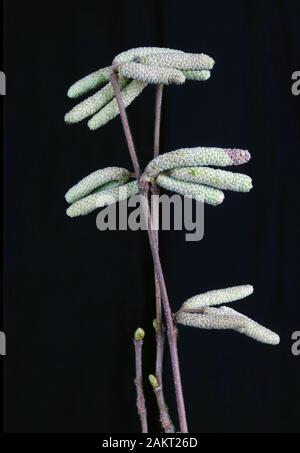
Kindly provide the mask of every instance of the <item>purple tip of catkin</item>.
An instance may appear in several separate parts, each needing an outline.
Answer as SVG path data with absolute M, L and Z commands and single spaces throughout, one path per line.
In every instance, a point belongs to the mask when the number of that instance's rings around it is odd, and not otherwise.
M 235 149 L 227 149 L 226 151 L 232 161 L 233 165 L 240 165 L 246 163 L 251 159 L 251 155 L 247 150 Z

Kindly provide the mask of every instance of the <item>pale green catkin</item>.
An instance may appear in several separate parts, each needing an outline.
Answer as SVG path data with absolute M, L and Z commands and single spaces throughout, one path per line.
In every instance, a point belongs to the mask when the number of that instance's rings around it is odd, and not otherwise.
M 119 115 L 119 110 L 116 99 L 111 100 L 102 110 L 92 117 L 90 121 L 88 122 L 88 126 L 91 130 L 95 130 L 106 124 L 114 118 Z M 134 80 L 123 89 L 121 93 L 125 107 L 128 107 L 139 94 L 143 91 L 147 84 L 136 80 Z
M 230 156 L 227 149 L 212 147 L 196 147 L 192 148 L 181 149 L 162 154 L 150 162 L 146 168 L 145 173 L 150 178 L 157 176 L 160 172 L 176 168 L 196 166 L 206 166 L 210 165 L 223 167 L 237 164 Z M 244 162 L 250 159 L 248 151 L 238 150 L 240 155 L 244 155 Z M 243 163 L 242 161 L 237 163 Z
M 169 172 L 170 176 L 183 181 L 190 182 L 207 185 L 220 189 L 225 190 L 230 190 L 240 192 L 249 192 L 252 188 L 252 179 L 248 176 L 243 174 L 237 173 L 233 173 L 228 171 L 218 170 L 206 167 L 185 167 L 187 168 L 174 169 Z
M 189 183 L 172 178 L 162 173 L 157 177 L 156 182 L 159 186 L 165 189 L 170 191 L 175 192 L 186 197 L 194 199 L 211 205 L 216 206 L 222 203 L 224 199 L 224 195 L 222 191 L 199 184 Z
M 109 81 L 110 77 L 111 67 L 106 67 L 96 71 L 81 79 L 75 83 L 69 88 L 68 93 L 68 97 L 72 98 L 76 98 L 82 95 L 91 90 L 95 89 L 100 86 Z
M 176 319 L 177 323 L 190 327 L 194 327 L 198 328 L 211 330 L 212 329 L 220 330 L 223 329 L 233 329 L 240 328 L 242 324 L 240 317 L 226 315 L 222 312 L 222 308 L 218 309 L 214 308 L 204 308 L 201 313 L 192 313 L 188 312 L 180 311 L 176 314 Z
M 211 76 L 211 72 L 208 70 L 202 70 L 200 71 L 182 71 L 186 79 L 186 80 L 197 81 L 207 81 Z
M 113 181 L 109 181 L 93 191 L 92 194 L 97 193 L 99 193 L 105 191 L 122 186 L 130 179 L 127 178 L 122 179 Z
M 185 53 L 182 51 L 173 49 L 156 47 L 137 47 L 139 48 L 134 48 L 123 52 L 116 56 L 114 59 L 113 63 L 116 64 L 120 64 L 125 63 L 129 61 L 133 61 L 136 59 L 145 57 L 152 54 L 177 53 L 180 54 Z
M 237 286 L 231 287 L 228 288 L 210 291 L 194 296 L 183 303 L 182 308 L 188 310 L 198 309 L 210 306 L 214 306 L 228 303 L 243 299 L 247 297 L 252 294 L 254 290 L 253 286 L 249 285 L 241 285 Z
M 123 168 L 115 167 L 109 167 L 107 168 L 101 169 L 94 172 L 83 179 L 75 185 L 66 193 L 65 198 L 68 203 L 73 203 L 90 194 L 97 189 L 102 189 L 104 184 L 114 181 L 121 181 L 124 183 L 130 179 L 130 175 L 129 171 Z
M 205 54 L 177 53 L 163 53 L 165 54 L 150 55 L 146 57 L 140 59 L 140 62 L 151 65 L 161 67 L 167 67 L 171 68 L 184 70 L 188 71 L 195 70 L 211 70 L 215 63 L 213 59 L 209 56 Z
M 92 96 L 89 97 L 79 104 L 75 106 L 72 110 L 65 115 L 65 123 L 71 124 L 79 122 L 93 115 L 110 102 L 114 97 L 114 91 L 111 83 L 108 83 L 106 86 Z M 123 77 L 119 77 L 119 83 L 121 90 L 128 85 L 130 81 Z
M 129 63 L 122 64 L 119 69 L 119 74 L 126 77 L 148 83 L 153 84 L 183 84 L 185 81 L 185 77 L 183 73 L 175 69 L 151 66 L 133 62 L 127 62 Z
M 243 334 L 259 342 L 272 345 L 279 345 L 280 339 L 278 335 L 270 330 L 257 323 L 251 319 L 228 307 L 214 308 L 209 307 L 203 309 L 204 313 L 191 313 L 179 312 L 176 316 L 177 322 L 186 326 L 195 327 L 206 329 L 231 329 Z
M 102 207 L 107 206 L 126 199 L 130 197 L 139 193 L 137 181 L 134 181 L 113 189 L 102 191 L 99 193 L 95 193 L 77 201 L 70 206 L 67 210 L 67 215 L 70 217 L 76 217 L 86 215 Z

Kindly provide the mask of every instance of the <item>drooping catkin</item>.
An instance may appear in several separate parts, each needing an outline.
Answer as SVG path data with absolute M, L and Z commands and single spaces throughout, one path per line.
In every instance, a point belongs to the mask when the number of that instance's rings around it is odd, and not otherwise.
M 186 197 L 194 199 L 211 205 L 216 206 L 222 203 L 224 199 L 224 195 L 222 191 L 206 186 L 198 184 L 190 183 L 178 180 L 161 173 L 156 179 L 156 183 L 161 187 L 167 190 L 175 192 Z
M 113 63 L 118 65 L 129 61 L 134 61 L 152 54 L 174 53 L 178 53 L 181 54 L 185 52 L 179 50 L 166 48 L 156 47 L 140 47 L 136 48 L 130 49 L 119 54 L 114 58 Z
M 259 342 L 272 345 L 279 345 L 280 339 L 277 334 L 261 325 L 244 315 L 243 315 L 229 307 L 213 308 L 209 307 L 203 309 L 204 313 L 192 313 L 178 312 L 176 318 L 178 323 L 188 326 L 206 329 L 231 329 L 243 334 Z
M 182 71 L 187 80 L 196 81 L 207 81 L 211 76 L 211 71 L 207 70 L 202 70 L 198 71 Z
M 68 93 L 68 97 L 72 98 L 76 98 L 82 95 L 91 90 L 96 88 L 109 81 L 110 77 L 111 67 L 106 67 L 98 70 L 81 79 L 75 83 L 69 88 Z
M 176 315 L 176 319 L 178 323 L 186 326 L 204 329 L 211 330 L 233 329 L 240 328 L 243 324 L 240 317 L 224 314 L 221 309 L 211 308 L 205 308 L 202 313 L 197 313 L 183 312 L 179 311 Z
M 70 217 L 76 217 L 86 215 L 102 207 L 107 206 L 126 199 L 134 195 L 138 194 L 139 190 L 138 186 L 137 181 L 133 181 L 116 188 L 102 191 L 98 193 L 95 193 L 77 201 L 70 206 L 67 210 L 67 215 Z
M 69 204 L 79 200 L 84 197 L 90 194 L 95 190 L 100 188 L 107 183 L 113 181 L 121 181 L 124 183 L 130 179 L 130 175 L 129 171 L 123 168 L 117 167 L 110 167 L 101 169 L 94 172 L 84 178 L 70 189 L 65 196 L 66 200 Z
M 252 187 L 252 179 L 248 176 L 243 174 L 237 173 L 205 167 L 187 167 L 183 168 L 170 170 L 169 175 L 172 177 L 183 181 L 206 185 L 223 190 L 230 190 L 240 192 L 249 192 Z
M 252 285 L 238 285 L 240 286 L 229 287 L 224 289 L 214 290 L 194 296 L 183 303 L 182 308 L 188 310 L 198 309 L 210 306 L 214 306 L 228 303 L 236 301 L 247 297 L 253 293 L 254 289 Z
M 139 80 L 146 83 L 153 84 L 183 84 L 185 81 L 185 77 L 182 71 L 174 69 L 160 67 L 156 67 L 133 62 L 129 62 L 120 66 L 119 70 L 119 74 L 132 79 Z
M 92 96 L 89 97 L 82 102 L 77 105 L 70 111 L 65 115 L 65 123 L 70 124 L 77 123 L 93 115 L 110 102 L 114 97 L 114 91 L 111 83 L 107 83 L 106 86 Z M 122 89 L 127 86 L 130 82 L 129 80 L 121 76 L 119 79 L 120 88 Z
M 235 149 L 226 149 L 214 147 L 197 147 L 193 148 L 185 148 L 162 154 L 151 161 L 146 168 L 145 173 L 150 178 L 156 177 L 159 173 L 176 168 L 199 166 L 209 166 L 207 165 L 226 167 L 226 166 L 237 165 L 248 162 L 250 160 L 251 156 L 249 152 L 245 150 Z
M 113 99 L 97 113 L 92 117 L 88 123 L 88 127 L 92 130 L 95 130 L 106 124 L 114 118 L 119 115 L 119 110 L 116 99 Z M 125 107 L 128 107 L 134 100 L 143 91 L 147 84 L 137 80 L 134 80 L 128 84 L 121 92 L 122 97 Z
M 209 56 L 205 54 L 177 53 L 164 53 L 162 54 L 150 55 L 140 59 L 141 62 L 147 64 L 154 66 L 161 67 L 167 67 L 171 68 L 184 70 L 189 71 L 198 70 L 196 71 L 205 70 L 211 70 L 215 63 L 213 59 Z

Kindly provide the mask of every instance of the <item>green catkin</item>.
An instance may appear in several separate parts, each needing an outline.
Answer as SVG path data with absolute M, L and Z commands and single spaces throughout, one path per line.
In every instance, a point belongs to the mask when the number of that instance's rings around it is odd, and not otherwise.
M 253 286 L 249 285 L 241 285 L 237 286 L 231 287 L 228 288 L 210 291 L 194 296 L 183 303 L 182 308 L 191 310 L 198 309 L 210 306 L 214 306 L 228 303 L 236 301 L 247 297 L 252 294 L 254 290 Z
M 211 72 L 208 70 L 202 70 L 200 71 L 182 71 L 186 79 L 186 80 L 197 81 L 207 81 L 211 76 Z
M 116 99 L 112 99 L 106 106 L 90 119 L 88 126 L 91 130 L 95 130 L 106 124 L 114 118 L 119 115 L 119 110 Z M 136 80 L 134 80 L 123 89 L 121 93 L 125 107 L 128 107 L 134 100 L 143 91 L 147 84 Z
M 140 47 L 123 52 L 115 57 L 113 65 L 94 72 L 72 85 L 67 93 L 70 98 L 76 98 L 106 83 L 105 87 L 72 109 L 65 117 L 66 123 L 75 123 L 93 115 L 88 124 L 89 128 L 94 130 L 107 123 L 119 114 L 119 110 L 110 80 L 112 70 L 119 72 L 119 81 L 123 102 L 127 108 L 148 84 L 183 84 L 186 80 L 205 81 L 209 79 L 215 63 L 212 58 L 204 54 L 192 54 L 173 49 L 152 47 Z M 220 189 L 247 192 L 252 188 L 252 180 L 246 175 L 208 168 L 208 166 L 224 167 L 246 163 L 251 157 L 248 151 L 237 149 L 226 149 L 215 147 L 197 147 L 176 150 L 159 156 L 151 161 L 146 168 L 144 176 L 149 182 L 154 182 L 168 190 L 214 205 L 220 204 L 225 196 Z M 247 317 L 228 307 L 213 307 L 241 299 L 251 294 L 254 288 L 250 285 L 241 285 L 234 287 L 212 291 L 189 298 L 176 315 L 176 319 L 179 324 L 207 329 L 231 329 L 264 343 L 276 345 L 280 340 L 278 335 Z M 85 178 L 69 190 L 66 195 L 67 202 L 71 204 L 66 212 L 68 216 L 75 217 L 87 214 L 97 209 L 128 198 L 139 193 L 138 181 L 129 182 L 131 175 L 126 169 L 111 167 L 95 172 Z M 135 341 L 142 341 L 145 334 L 141 328 L 135 332 Z M 150 375 L 148 379 L 155 390 L 159 382 L 154 375 Z M 155 319 L 153 326 L 157 328 Z
M 70 206 L 67 210 L 67 215 L 70 217 L 76 217 L 86 215 L 102 207 L 107 206 L 126 199 L 130 197 L 139 193 L 138 185 L 136 181 L 131 182 L 126 184 L 119 187 L 93 194 L 89 195 L 86 197 L 77 201 Z
M 119 180 L 125 182 L 130 179 L 130 175 L 129 171 L 123 168 L 115 167 L 110 167 L 98 170 L 89 175 L 83 179 L 75 185 L 67 192 L 65 196 L 66 200 L 69 204 L 73 203 L 90 194 L 97 189 L 103 188 L 103 185 L 110 182 Z
M 204 70 L 211 70 L 215 63 L 213 59 L 209 56 L 205 54 L 175 53 L 166 53 L 164 54 L 151 55 L 141 59 L 141 63 L 147 64 L 160 67 L 167 67 L 171 68 L 184 70 L 188 71 L 197 70 L 197 71 Z
M 230 190 L 240 192 L 249 192 L 252 188 L 252 179 L 248 176 L 243 174 L 209 168 L 207 167 L 185 167 L 187 168 L 174 169 L 170 171 L 169 175 L 174 178 L 184 181 L 207 185 L 213 187 L 223 190 Z
M 76 98 L 82 95 L 91 90 L 95 89 L 100 86 L 109 81 L 110 77 L 111 67 L 106 67 L 96 71 L 81 79 L 75 83 L 69 88 L 68 93 L 68 97 L 72 98 Z
M 136 59 L 140 59 L 144 57 L 148 56 L 152 54 L 156 54 L 173 53 L 180 54 L 185 53 L 182 51 L 173 49 L 156 47 L 137 47 L 139 48 L 134 48 L 123 52 L 116 56 L 113 62 L 115 64 L 120 64 L 125 63 L 129 61 L 135 61 Z
M 231 329 L 243 334 L 259 342 L 272 345 L 279 345 L 280 339 L 278 335 L 270 330 L 257 323 L 251 319 L 228 307 L 214 308 L 209 307 L 204 309 L 204 313 L 194 313 L 178 312 L 176 316 L 177 322 L 187 326 L 205 329 Z
M 196 147 L 194 148 L 185 148 L 169 152 L 169 153 L 162 154 L 151 161 L 146 168 L 145 173 L 149 178 L 156 177 L 159 173 L 176 168 L 196 166 L 208 166 L 208 165 L 225 167 L 228 166 L 240 164 L 246 162 L 250 159 L 250 155 L 248 151 L 242 150 L 233 150 L 238 152 L 240 157 L 239 161 L 235 161 L 229 154 L 232 150 L 214 147 Z
M 185 81 L 185 77 L 182 72 L 175 69 L 163 68 L 145 65 L 138 63 L 131 62 L 120 65 L 119 74 L 132 79 L 139 80 L 146 83 L 153 84 L 183 84 Z
M 210 165 L 224 167 L 235 165 L 235 163 L 228 153 L 228 149 L 218 148 L 208 148 L 197 147 L 193 148 L 184 148 L 169 152 L 169 153 L 162 154 L 151 161 L 146 168 L 145 173 L 150 179 L 156 176 L 160 173 L 167 170 L 171 170 L 175 168 L 201 166 L 205 166 Z M 248 151 L 240 150 L 239 151 L 244 153 L 245 163 L 249 160 L 250 156 Z
M 72 110 L 65 115 L 65 123 L 70 124 L 77 123 L 93 115 L 110 102 L 114 97 L 114 91 L 111 83 L 108 83 L 106 86 L 92 96 L 89 97 L 79 104 L 75 106 Z M 121 90 L 127 86 L 130 81 L 124 77 L 120 77 L 119 80 L 120 88 Z
M 224 195 L 222 191 L 199 184 L 189 183 L 172 178 L 164 174 L 161 174 L 157 177 L 156 182 L 157 184 L 165 189 L 179 194 L 211 205 L 216 206 L 222 203 L 224 199 Z

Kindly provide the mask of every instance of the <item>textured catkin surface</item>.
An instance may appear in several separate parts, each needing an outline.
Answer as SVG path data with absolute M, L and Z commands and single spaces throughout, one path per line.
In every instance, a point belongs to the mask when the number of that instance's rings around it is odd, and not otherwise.
M 65 115 L 65 122 L 69 124 L 76 123 L 81 121 L 88 117 L 93 115 L 99 110 L 111 101 L 114 97 L 114 91 L 111 83 L 109 82 L 106 86 L 99 91 L 93 95 L 89 97 L 79 104 L 75 106 L 72 110 Z M 121 90 L 128 85 L 130 81 L 123 77 L 119 77 L 119 83 Z
M 242 324 L 241 318 L 238 316 L 234 316 L 223 313 L 223 309 L 207 308 L 201 313 L 193 313 L 179 312 L 176 316 L 177 322 L 181 324 L 186 326 L 199 328 L 204 329 L 212 330 L 233 329 L 240 328 Z
M 90 74 L 90 75 L 86 76 L 75 83 L 69 88 L 68 93 L 69 98 L 76 98 L 82 95 L 91 90 L 96 88 L 109 81 L 110 77 L 110 71 L 111 71 L 110 67 L 105 67 Z
M 183 72 L 170 68 L 165 68 L 145 65 L 138 63 L 130 62 L 124 64 L 120 66 L 119 73 L 121 75 L 133 79 L 139 80 L 147 83 L 154 84 L 183 84 L 186 80 Z
M 232 309 L 227 307 L 215 308 L 204 308 L 204 313 L 191 313 L 179 312 L 176 316 L 178 322 L 183 325 L 205 329 L 231 329 L 243 334 L 259 342 L 272 345 L 277 345 L 280 341 L 279 336 L 275 333 L 247 317 Z
M 252 179 L 248 176 L 243 174 L 226 171 L 204 167 L 186 167 L 188 168 L 174 169 L 169 172 L 171 177 L 188 182 L 208 185 L 217 188 L 225 190 L 230 190 L 240 192 L 247 192 L 251 190 L 252 186 Z
M 205 54 L 193 54 L 185 53 L 181 54 L 175 53 L 165 53 L 163 54 L 151 55 L 141 59 L 141 62 L 147 64 L 155 66 L 163 67 L 167 67 L 185 70 L 211 70 L 215 63 L 213 59 L 209 56 Z
M 196 81 L 207 81 L 211 76 L 211 72 L 208 70 L 203 70 L 197 71 L 191 70 L 193 71 L 182 71 L 187 80 Z
M 231 287 L 223 289 L 214 290 L 194 296 L 186 301 L 184 303 L 182 307 L 186 309 L 197 309 L 205 307 L 218 305 L 236 301 L 247 297 L 252 294 L 254 290 L 252 285 L 240 285 L 238 286 Z
M 184 196 L 212 205 L 216 206 L 222 203 L 224 199 L 224 195 L 222 191 L 206 186 L 198 184 L 184 182 L 177 179 L 172 178 L 164 174 L 160 174 L 156 180 L 157 184 L 164 189 L 172 191 Z
M 86 215 L 90 213 L 99 208 L 110 205 L 116 202 L 124 200 L 134 195 L 139 193 L 137 181 L 133 181 L 120 187 L 115 188 L 90 195 L 73 203 L 68 209 L 66 214 L 70 217 L 76 217 Z
M 238 165 L 246 162 L 250 159 L 250 155 L 248 151 L 236 149 L 226 149 L 214 147 L 196 147 L 194 148 L 186 148 L 173 151 L 161 155 L 151 161 L 146 168 L 145 173 L 150 177 L 154 177 L 163 171 L 182 167 L 205 166 L 211 165 L 225 167 L 225 166 Z
M 117 167 L 109 167 L 107 168 L 98 170 L 89 175 L 83 179 L 75 185 L 66 193 L 65 198 L 68 203 L 73 203 L 78 200 L 84 197 L 103 185 L 112 181 L 119 181 L 121 180 L 125 182 L 130 179 L 130 175 L 129 171 L 123 168 Z
M 99 128 L 107 123 L 118 115 L 119 111 L 116 99 L 113 99 L 101 110 L 95 115 L 91 119 L 88 123 L 88 125 L 91 130 L 95 130 Z M 137 80 L 133 80 L 121 92 L 123 100 L 125 107 L 128 107 L 134 100 L 144 89 L 147 85 L 147 84 Z
M 137 58 L 142 58 L 152 54 L 176 53 L 183 54 L 184 52 L 179 50 L 167 48 L 155 47 L 137 47 L 139 48 L 134 48 L 123 52 L 116 56 L 113 62 L 115 64 L 119 64 L 134 60 Z

